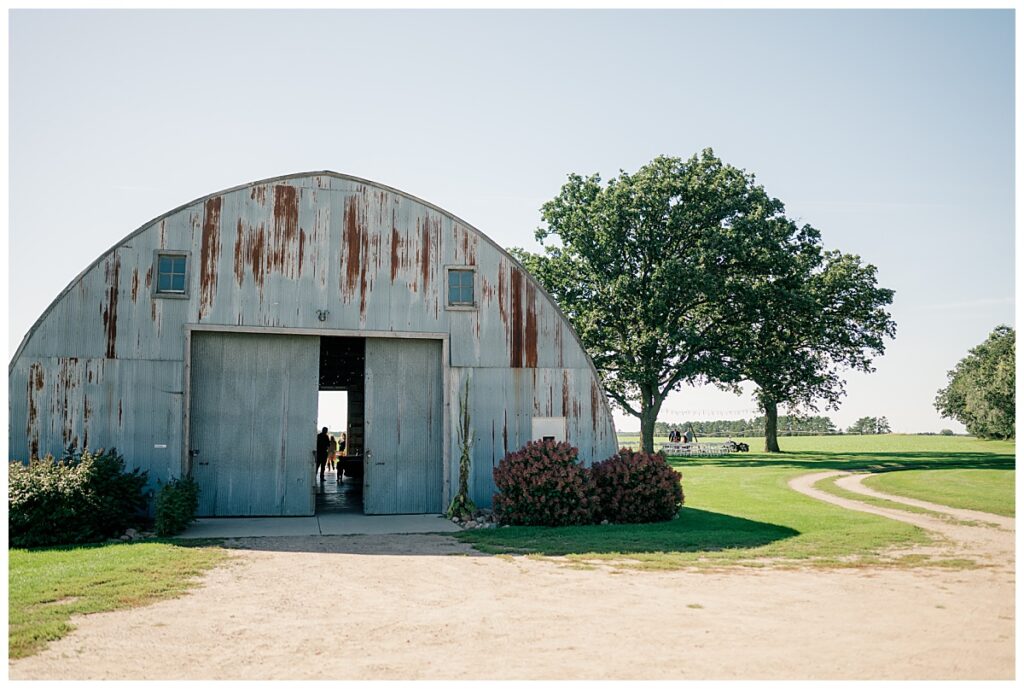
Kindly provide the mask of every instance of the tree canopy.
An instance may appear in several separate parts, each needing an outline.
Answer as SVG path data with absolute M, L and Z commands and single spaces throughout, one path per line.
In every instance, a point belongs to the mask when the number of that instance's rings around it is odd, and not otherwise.
M 1015 329 L 1001 325 L 996 327 L 983 343 L 971 349 L 968 355 L 957 364 L 955 368 L 947 373 L 948 385 L 939 391 L 935 401 L 935 407 L 944 417 L 953 418 L 963 423 L 970 434 L 987 439 L 1002 439 L 1015 437 Z
M 847 433 L 868 435 L 875 434 L 887 434 L 892 432 L 888 421 L 886 417 L 871 417 L 867 416 L 860 418 L 856 421 L 847 429 Z
M 516 249 L 514 253 L 558 301 L 601 373 L 606 391 L 619 408 L 641 419 L 641 439 L 644 450 L 653 451 L 654 424 L 666 395 L 686 382 L 706 381 L 728 384 L 742 380 L 739 358 L 747 349 L 749 334 L 740 316 L 755 310 L 751 303 L 761 297 L 760 286 L 789 276 L 800 254 L 817 252 L 818 233 L 809 226 L 800 227 L 785 217 L 783 203 L 768 196 L 752 175 L 722 162 L 708 149 L 686 160 L 660 156 L 633 174 L 622 172 L 603 186 L 598 175 L 583 177 L 572 174 L 557 196 L 541 208 L 546 226 L 537 231 L 538 242 L 550 240 L 541 256 Z
M 792 265 L 792 272 L 782 279 L 762 285 L 758 299 L 751 302 L 754 310 L 741 318 L 750 326 L 750 339 L 740 361 L 743 377 L 757 385 L 756 399 L 766 414 L 765 451 L 778 453 L 777 428 L 778 405 L 784 404 L 791 410 L 817 411 L 822 404 L 826 409 L 837 409 L 845 391 L 844 370 L 871 372 L 873 358 L 884 353 L 884 340 L 895 336 L 895 324 L 886 308 L 892 301 L 894 291 L 878 287 L 875 266 L 862 264 L 859 256 L 832 251 L 804 251 Z

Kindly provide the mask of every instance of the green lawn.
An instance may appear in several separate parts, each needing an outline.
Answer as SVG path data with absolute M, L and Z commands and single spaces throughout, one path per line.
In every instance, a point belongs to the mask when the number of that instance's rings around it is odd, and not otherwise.
M 1015 474 L 1014 470 L 986 469 L 915 470 L 887 473 L 867 478 L 864 484 L 880 491 L 954 507 L 976 510 L 1006 516 L 1015 516 L 1014 483 Z
M 162 542 L 147 542 L 29 550 L 13 549 L 9 551 L 9 656 L 13 659 L 30 655 L 42 649 L 50 641 L 61 638 L 74 628 L 68 621 L 72 615 L 132 607 L 175 596 L 194 585 L 197 576 L 223 560 L 227 556 L 221 549 L 206 547 L 188 547 Z
M 854 512 L 809 498 L 789 489 L 786 481 L 800 474 L 826 470 L 879 471 L 925 470 L 937 472 L 971 468 L 992 471 L 1013 495 L 1014 442 L 982 441 L 966 437 L 885 435 L 781 438 L 783 455 L 756 453 L 672 460 L 672 465 L 682 473 L 686 504 L 679 519 L 659 524 L 551 528 L 519 527 L 461 533 L 459 537 L 486 552 L 566 556 L 574 560 L 630 559 L 643 568 L 675 568 L 692 565 L 761 564 L 768 559 L 785 564 L 856 565 L 891 562 L 885 551 L 895 546 L 926 542 L 931 536 L 916 527 L 872 515 Z

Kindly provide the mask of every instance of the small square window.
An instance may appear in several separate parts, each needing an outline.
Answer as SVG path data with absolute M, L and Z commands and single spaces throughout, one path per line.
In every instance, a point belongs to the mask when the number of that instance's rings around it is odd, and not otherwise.
M 155 294 L 162 295 L 186 296 L 188 261 L 188 255 L 184 253 L 157 253 L 157 276 Z
M 472 306 L 475 304 L 474 297 L 474 270 L 470 269 L 449 269 L 448 274 L 448 306 Z

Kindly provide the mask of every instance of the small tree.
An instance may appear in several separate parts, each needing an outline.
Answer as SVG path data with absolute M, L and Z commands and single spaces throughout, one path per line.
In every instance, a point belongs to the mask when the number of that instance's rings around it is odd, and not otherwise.
M 981 438 L 992 439 L 1015 438 L 1015 332 L 1013 328 L 1002 325 L 995 328 L 986 341 L 974 348 L 947 375 L 949 382 L 947 386 L 939 391 L 935 401 L 935 407 L 944 417 L 956 419 L 965 425 L 969 433 Z
M 750 338 L 739 362 L 744 377 L 757 385 L 756 401 L 765 413 L 765 452 L 778 452 L 778 406 L 783 403 L 792 410 L 818 411 L 819 406 L 835 410 L 845 393 L 845 380 L 839 373 L 844 369 L 871 372 L 873 358 L 884 353 L 884 340 L 895 336 L 895 325 L 886 308 L 893 300 L 893 291 L 876 286 L 876 267 L 862 264 L 858 256 L 831 251 L 820 252 L 806 246 L 790 265 L 792 271 L 781 279 L 766 281 L 757 288 L 759 297 L 744 304 L 750 310 L 737 314 L 737 321 L 749 324 Z
M 847 433 L 868 435 L 871 434 L 887 434 L 892 432 L 888 421 L 886 417 L 872 417 L 866 416 L 859 419 L 847 429 Z

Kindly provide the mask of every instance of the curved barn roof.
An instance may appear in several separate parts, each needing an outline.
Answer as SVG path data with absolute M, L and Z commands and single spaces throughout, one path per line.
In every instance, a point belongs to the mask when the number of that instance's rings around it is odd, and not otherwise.
M 253 187 L 306 178 L 325 177 L 348 181 L 401 196 L 449 218 L 464 227 L 498 252 L 507 260 L 519 268 L 531 285 L 540 293 L 566 325 L 577 345 L 584 354 L 596 379 L 600 380 L 597 370 L 574 330 L 557 303 L 529 271 L 514 257 L 479 229 L 447 210 L 404 191 L 367 179 L 328 170 L 295 173 L 263 179 L 231 187 L 202 196 L 182 204 L 146 222 L 117 242 L 93 261 L 74 278 L 69 283 L 48 306 L 24 336 L 9 365 L 11 370 L 36 331 L 55 307 L 92 270 L 103 263 L 111 254 L 134 238 L 170 216 L 211 199 Z M 610 414 L 606 397 L 601 395 L 605 412 Z

